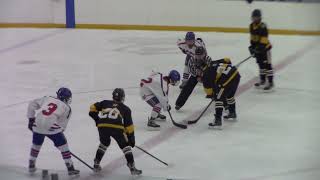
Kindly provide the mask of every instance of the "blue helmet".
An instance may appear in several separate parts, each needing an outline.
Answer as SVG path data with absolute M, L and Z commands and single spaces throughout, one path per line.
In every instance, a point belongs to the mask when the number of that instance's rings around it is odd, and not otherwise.
M 62 87 L 63 88 L 61 88 L 56 92 L 57 96 L 58 99 L 67 103 L 70 103 L 70 101 L 72 97 L 72 91 L 71 93 L 70 89 Z
M 169 77 L 173 84 L 178 83 L 176 82 L 180 81 L 180 73 L 179 72 L 175 70 L 171 70 L 169 74 Z
M 185 36 L 185 40 L 195 40 L 195 36 L 194 32 L 187 32 Z

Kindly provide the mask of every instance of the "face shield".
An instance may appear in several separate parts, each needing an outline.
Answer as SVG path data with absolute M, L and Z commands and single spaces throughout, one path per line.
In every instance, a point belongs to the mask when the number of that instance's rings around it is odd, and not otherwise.
M 70 97 L 70 98 L 66 100 L 66 103 L 70 105 L 72 102 L 72 97 Z
M 170 84 L 173 86 L 175 86 L 179 84 L 180 82 L 180 80 L 176 81 L 175 81 L 171 79 L 170 80 Z

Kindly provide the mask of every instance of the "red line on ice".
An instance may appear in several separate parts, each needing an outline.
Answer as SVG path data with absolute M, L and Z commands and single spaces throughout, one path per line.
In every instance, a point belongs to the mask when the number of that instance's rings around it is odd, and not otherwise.
M 179 133 L 184 131 L 176 127 L 172 127 L 163 131 L 157 135 L 149 139 L 142 144 L 140 146 L 147 150 L 149 150 L 155 147 L 163 142 L 168 139 Z M 280 63 L 273 67 L 275 71 L 279 71 L 285 68 L 286 67 L 290 64 L 296 61 L 306 53 L 317 45 L 319 43 L 316 41 L 312 43 L 311 43 L 303 48 L 290 55 L 283 59 Z M 122 166 L 126 165 L 126 163 L 125 158 L 122 156 L 116 159 L 115 159 L 105 166 L 103 168 L 103 172 L 107 172 L 107 174 L 111 173 L 118 168 L 122 167 Z M 236 96 L 238 96 L 245 92 L 251 88 L 258 78 L 254 77 L 245 83 L 239 86 Z M 188 117 L 184 120 L 188 120 L 202 112 L 202 108 Z M 136 150 L 134 154 L 136 159 L 144 153 Z

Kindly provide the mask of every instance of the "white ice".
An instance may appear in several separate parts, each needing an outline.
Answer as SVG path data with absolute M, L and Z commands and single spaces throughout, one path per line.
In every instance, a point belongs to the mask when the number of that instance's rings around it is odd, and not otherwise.
M 225 122 L 224 131 L 209 131 L 207 124 L 213 120 L 213 107 L 198 123 L 183 130 L 174 127 L 170 121 L 161 124 L 162 128 L 160 132 L 150 132 L 146 130 L 146 122 L 151 109 L 138 95 L 139 80 L 155 70 L 167 73 L 172 69 L 177 69 L 182 73 L 184 58 L 176 46 L 176 40 L 184 36 L 184 32 L 162 32 L 47 29 L 0 29 L 0 115 L 1 119 L 0 134 L 0 179 L 40 179 L 40 170 L 35 177 L 30 177 L 26 171 L 31 143 L 31 133 L 27 128 L 26 109 L 28 100 L 46 95 L 53 95 L 60 86 L 68 86 L 73 92 L 73 115 L 65 132 L 71 151 L 92 165 L 99 142 L 97 132 L 93 120 L 88 117 L 89 106 L 94 102 L 110 98 L 112 89 L 120 86 L 126 89 L 126 104 L 132 109 L 134 122 L 136 126 L 136 143 L 156 156 L 170 164 L 166 167 L 137 149 L 134 149 L 136 165 L 143 170 L 143 176 L 139 179 L 207 179 L 230 180 L 315 180 L 320 179 L 320 121 L 319 116 L 320 102 L 320 59 L 320 37 L 304 36 L 280 36 L 274 35 L 270 37 L 273 47 L 272 53 L 274 66 L 279 70 L 275 72 L 275 91 L 271 93 L 261 93 L 252 87 L 253 80 L 257 75 L 258 70 L 254 58 L 244 64 L 239 69 L 242 76 L 240 88 L 243 93 L 236 97 L 237 102 L 238 122 Z M 248 56 L 248 34 L 202 33 L 196 33 L 206 41 L 209 55 L 215 58 L 230 57 L 235 64 Z M 114 141 L 102 160 L 103 171 L 101 175 L 96 175 L 74 158 L 75 167 L 81 170 L 80 179 L 132 179 L 121 152 Z M 59 172 L 61 179 L 67 179 L 64 164 L 59 151 L 55 149 L 50 141 L 46 140 L 41 150 L 37 163 L 38 168 Z M 180 112 L 172 111 L 174 119 L 179 122 L 194 118 L 208 103 L 201 86 L 197 86 L 194 92 Z M 170 90 L 170 101 L 173 106 L 180 90 L 176 87 Z M 247 84 L 252 86 L 246 91 Z

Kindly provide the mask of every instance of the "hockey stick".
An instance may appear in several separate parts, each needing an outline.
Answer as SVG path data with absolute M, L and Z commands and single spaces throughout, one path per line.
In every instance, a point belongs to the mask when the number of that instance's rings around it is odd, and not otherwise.
M 166 165 L 167 167 L 168 165 L 169 164 L 159 159 L 145 150 L 138 146 L 134 146 L 137 148 L 150 156 L 162 163 Z
M 167 111 L 168 109 L 168 113 L 170 117 L 173 124 L 178 127 L 183 129 L 187 129 L 187 126 L 182 124 L 180 124 L 174 121 L 172 117 L 171 113 L 168 108 Z M 164 96 L 167 96 L 167 92 L 166 94 L 163 90 L 163 82 L 161 81 L 161 85 L 162 91 Z M 161 79 L 162 79 L 162 73 L 161 75 Z
M 210 106 L 213 102 L 214 100 L 213 98 L 211 101 L 203 111 L 200 115 L 199 117 L 194 120 L 192 120 L 188 121 L 188 124 L 193 124 L 197 123 L 200 119 Z M 234 66 L 238 68 L 240 65 L 248 60 L 254 56 L 252 55 L 250 55 L 250 56 L 243 60 Z
M 178 127 L 183 129 L 187 129 L 187 125 L 181 124 L 178 123 L 173 120 L 172 116 L 170 111 L 168 109 L 168 113 L 170 117 L 173 124 Z
M 92 170 L 95 169 L 89 165 L 77 156 L 71 152 L 70 152 L 72 156 L 79 160 L 81 162 L 85 165 Z
M 198 122 L 203 115 L 211 105 L 214 101 L 214 100 L 213 98 L 210 102 L 202 112 L 199 116 L 199 117 L 194 120 L 192 120 L 188 121 L 188 124 L 194 124 Z
M 250 55 L 250 56 L 243 60 L 234 66 L 237 68 L 243 63 L 247 61 L 248 60 L 254 56 L 252 55 Z

